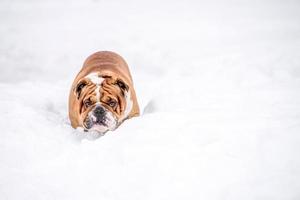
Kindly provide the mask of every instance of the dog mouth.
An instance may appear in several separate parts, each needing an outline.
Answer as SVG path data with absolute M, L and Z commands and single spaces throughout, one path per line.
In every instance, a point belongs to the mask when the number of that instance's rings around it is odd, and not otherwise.
M 107 120 L 105 119 L 93 121 L 91 118 L 87 117 L 87 119 L 85 120 L 83 124 L 85 131 L 92 131 L 92 130 L 94 131 L 101 132 L 101 133 L 107 130 L 108 128 L 107 122 L 106 122 Z

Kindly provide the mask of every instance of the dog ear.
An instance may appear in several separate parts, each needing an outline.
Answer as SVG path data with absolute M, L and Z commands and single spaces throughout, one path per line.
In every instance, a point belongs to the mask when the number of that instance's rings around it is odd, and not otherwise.
M 119 79 L 117 79 L 115 83 L 115 84 L 119 86 L 122 92 L 128 91 L 129 87 L 123 80 Z
M 78 100 L 81 94 L 82 89 L 87 85 L 86 82 L 79 82 L 76 87 L 75 89 L 75 93 L 77 97 Z

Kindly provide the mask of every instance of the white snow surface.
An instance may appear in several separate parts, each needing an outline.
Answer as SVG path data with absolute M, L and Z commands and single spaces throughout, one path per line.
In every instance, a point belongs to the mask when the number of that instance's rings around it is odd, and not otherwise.
M 291 0 L 167 1 L 123 1 L 119 0 L 109 1 L 96 0 L 70 1 L 0 0 L 0 9 L 0 200 L 25 199 L 31 200 L 76 199 L 135 200 L 199 199 L 212 200 L 300 200 L 300 11 L 300 2 Z M 71 84 L 87 56 L 99 50 L 109 50 L 117 52 L 125 58 L 131 68 L 142 115 L 125 122 L 116 130 L 98 138 L 72 129 L 68 117 L 68 97 Z

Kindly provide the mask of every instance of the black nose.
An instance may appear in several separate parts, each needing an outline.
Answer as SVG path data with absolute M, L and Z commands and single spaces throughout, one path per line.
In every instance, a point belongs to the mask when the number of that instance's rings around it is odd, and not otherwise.
M 94 115 L 97 117 L 103 117 L 103 116 L 105 112 L 104 108 L 99 106 L 100 107 L 96 107 L 94 111 Z

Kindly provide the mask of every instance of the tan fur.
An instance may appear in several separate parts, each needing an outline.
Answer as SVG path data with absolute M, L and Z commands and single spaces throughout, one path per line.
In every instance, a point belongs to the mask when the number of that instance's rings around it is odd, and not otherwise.
M 101 51 L 93 54 L 86 59 L 81 70 L 76 77 L 72 85 L 69 97 L 69 117 L 73 128 L 82 127 L 82 121 L 81 117 L 79 113 L 82 108 L 82 102 L 80 102 L 80 99 L 78 100 L 75 93 L 76 87 L 79 81 L 89 74 L 95 72 L 97 72 L 103 75 L 112 77 L 111 82 L 120 78 L 129 86 L 129 90 L 131 95 L 131 100 L 133 103 L 132 109 L 127 118 L 130 118 L 139 115 L 139 107 L 136 96 L 131 75 L 128 67 L 125 61 L 122 57 L 115 53 L 107 51 Z M 121 107 L 127 104 L 122 98 Z M 117 92 L 112 89 L 108 88 L 112 93 Z M 96 95 L 91 93 L 91 97 Z M 116 114 L 118 118 L 121 117 Z

